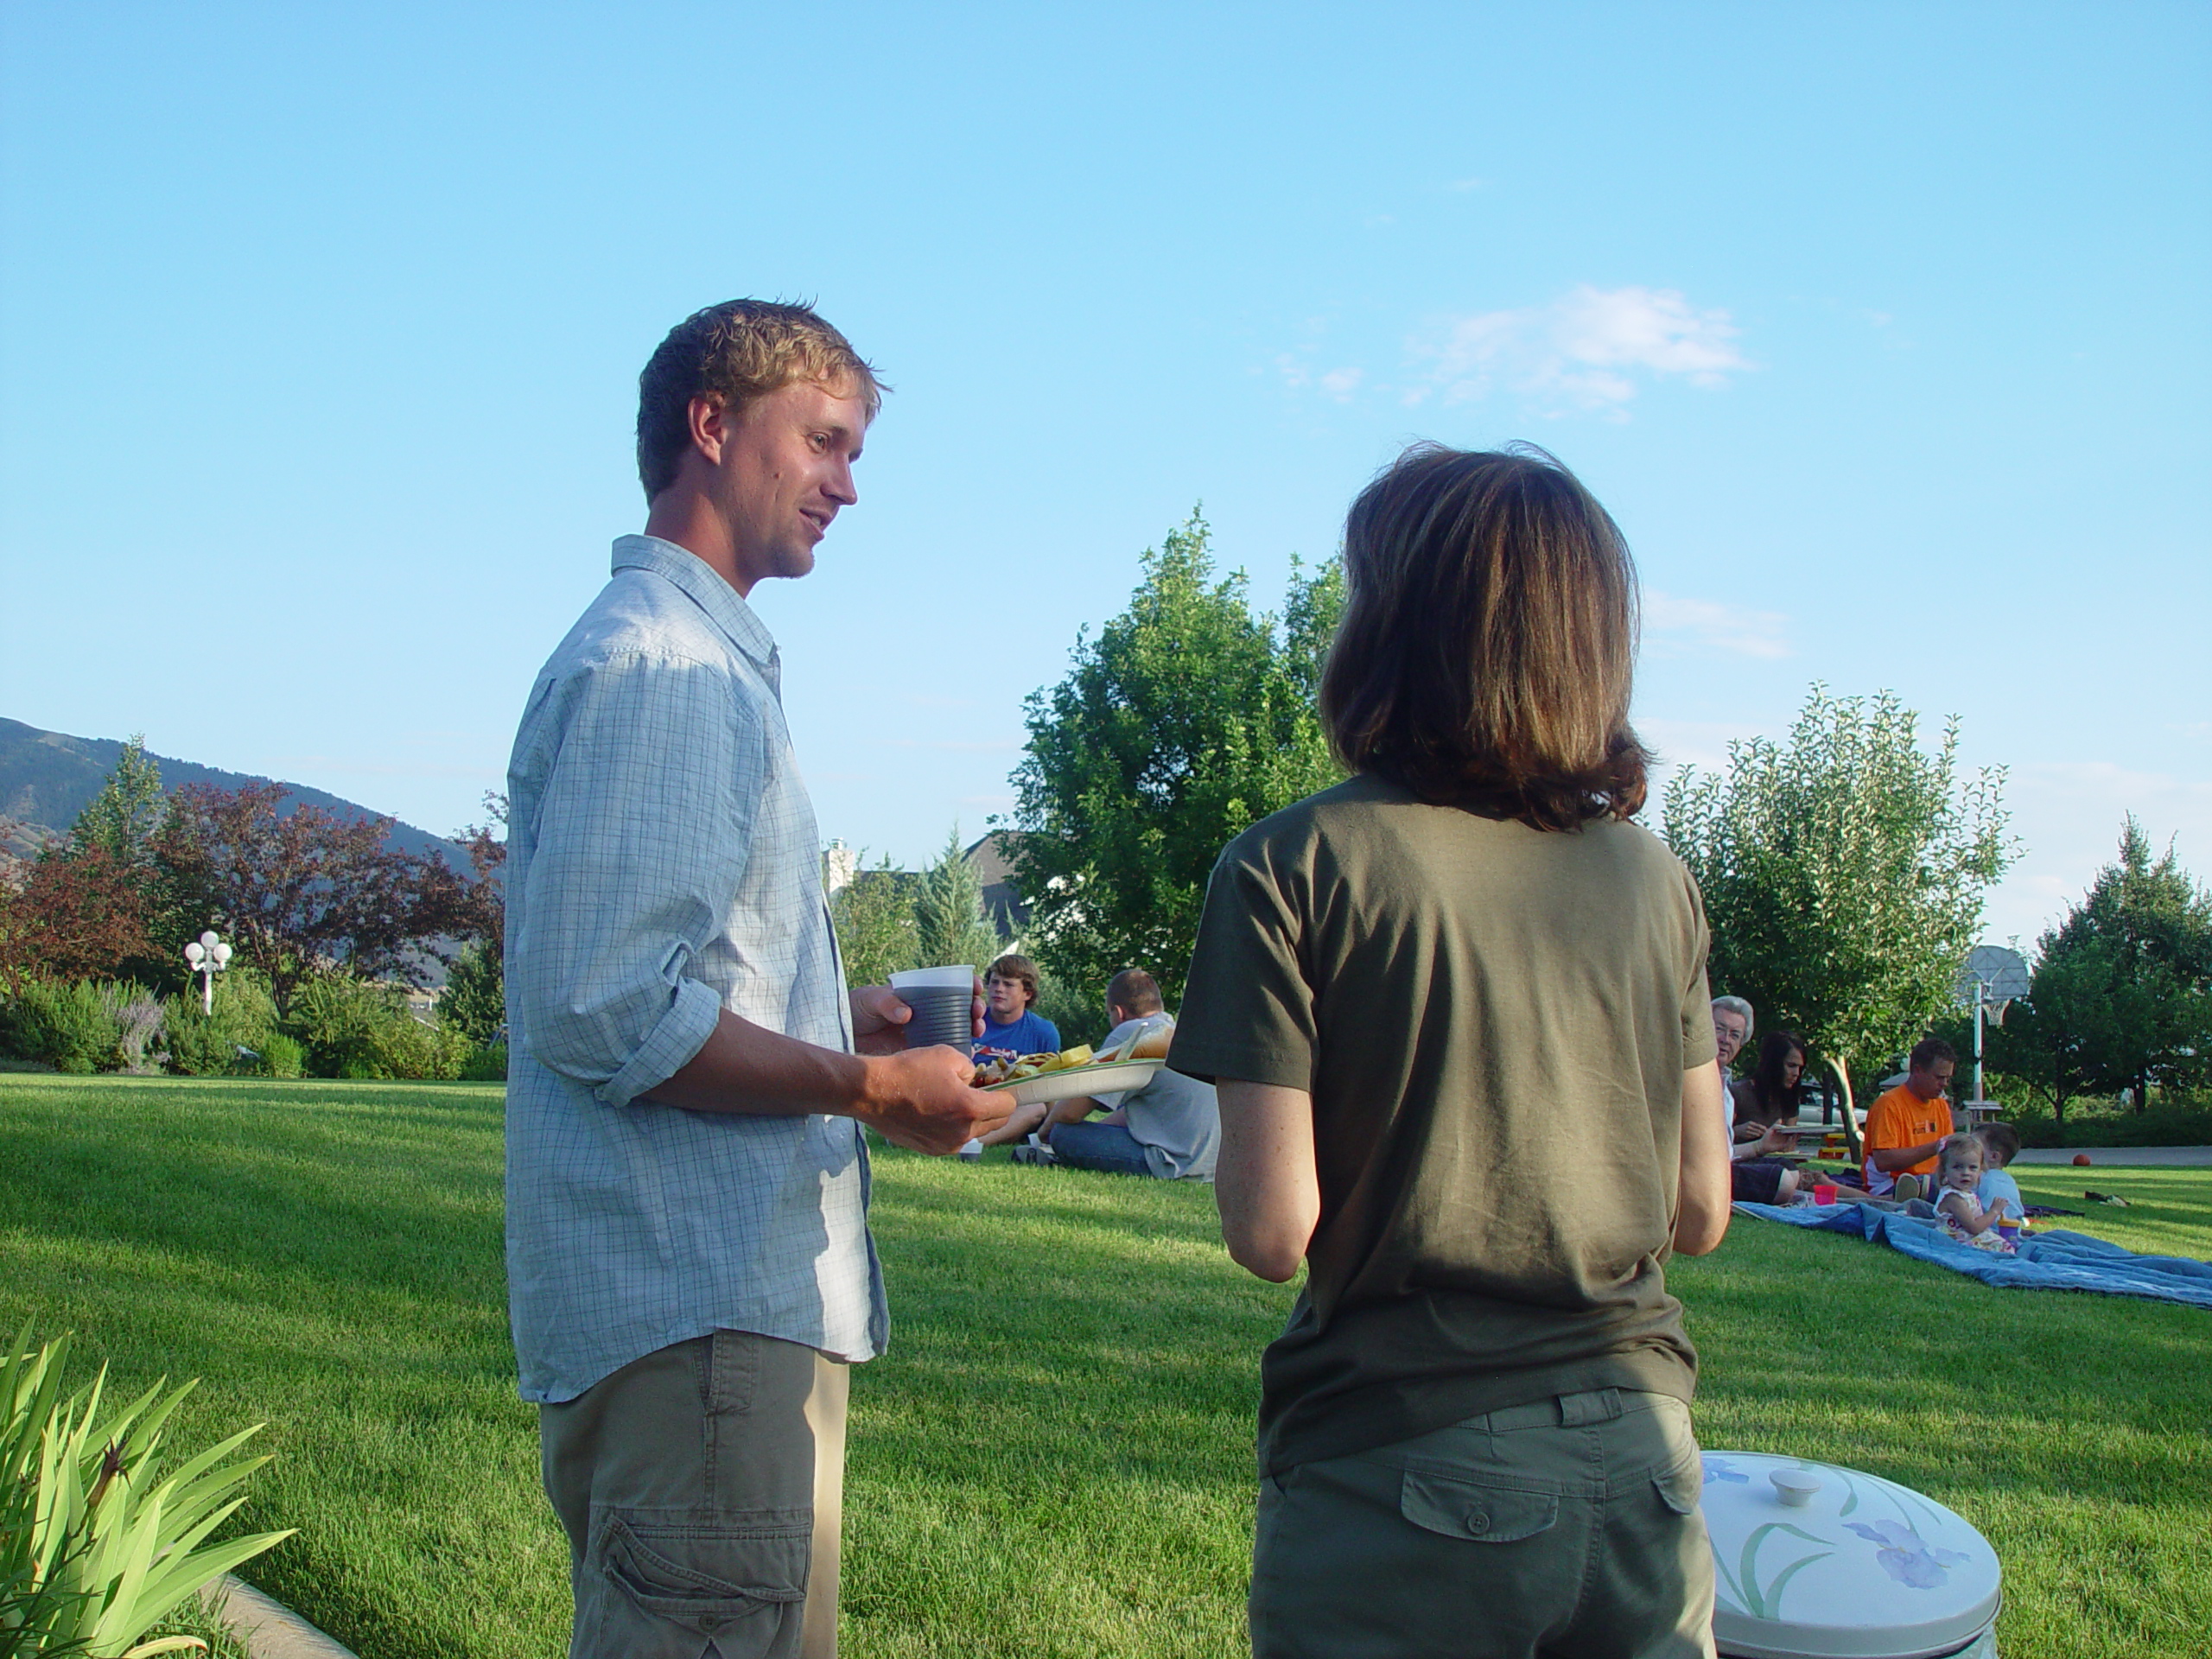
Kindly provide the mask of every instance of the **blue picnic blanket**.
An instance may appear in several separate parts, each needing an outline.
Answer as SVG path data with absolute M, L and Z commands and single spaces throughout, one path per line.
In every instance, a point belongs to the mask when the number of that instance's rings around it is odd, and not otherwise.
M 1908 1255 L 1962 1273 L 1999 1287 L 2063 1289 L 2150 1298 L 2212 1308 L 2212 1263 L 2190 1258 L 2139 1255 L 2118 1245 L 2065 1230 L 2042 1230 L 2019 1243 L 2017 1255 L 2009 1256 L 1982 1250 L 1952 1240 L 1937 1222 L 1858 1205 L 1778 1206 L 1737 1202 L 1732 1210 L 1759 1218 L 1882 1241 Z

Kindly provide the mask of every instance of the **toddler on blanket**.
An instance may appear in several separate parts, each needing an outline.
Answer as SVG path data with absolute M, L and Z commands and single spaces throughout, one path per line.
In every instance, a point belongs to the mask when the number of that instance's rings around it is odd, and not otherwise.
M 2012 1201 L 1999 1197 L 1986 1208 L 1977 1196 L 1977 1187 L 1982 1178 L 1984 1158 L 1983 1141 L 1974 1134 L 1956 1134 L 1945 1140 L 1939 1154 L 1937 1217 L 1951 1238 L 1975 1248 L 1998 1253 L 2014 1253 L 2015 1246 L 2000 1235 L 1996 1225 Z

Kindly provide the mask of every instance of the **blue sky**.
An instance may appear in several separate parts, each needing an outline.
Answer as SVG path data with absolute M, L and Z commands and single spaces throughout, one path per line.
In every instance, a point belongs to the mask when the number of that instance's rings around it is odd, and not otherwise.
M 1970 763 L 2005 765 L 2023 861 L 1993 899 L 1987 935 L 2031 939 L 2108 856 L 2125 810 L 2212 877 L 2212 726 L 2204 639 L 2212 447 L 2212 10 L 2192 3 L 988 7 L 108 5 L 10 0 L 0 29 L 0 715 L 328 788 L 440 831 L 480 816 L 534 669 L 604 578 L 607 542 L 642 521 L 628 442 L 637 370 L 665 328 L 696 305 L 741 294 L 814 297 L 896 387 L 815 575 L 755 594 L 786 653 L 786 700 L 823 833 L 912 862 L 1007 806 L 1026 693 L 1061 676 L 1077 630 L 1122 608 L 1145 549 L 1203 500 L 1219 556 L 1272 602 L 1294 554 L 1327 556 L 1349 498 L 1407 440 L 1541 442 L 1583 474 L 1626 529 L 1648 586 L 1639 722 L 1669 760 L 1711 762 L 1731 738 L 1785 729 L 1808 686 L 1898 692 L 1934 726 L 1956 713 Z

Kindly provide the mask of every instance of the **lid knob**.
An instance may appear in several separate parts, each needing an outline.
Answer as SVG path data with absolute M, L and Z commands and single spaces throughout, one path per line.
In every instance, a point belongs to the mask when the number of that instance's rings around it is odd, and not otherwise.
M 1769 1478 L 1782 1503 L 1789 1507 L 1803 1507 L 1808 1504 L 1812 1497 L 1821 1488 L 1821 1483 L 1818 1477 L 1805 1470 L 1783 1470 L 1771 1471 Z

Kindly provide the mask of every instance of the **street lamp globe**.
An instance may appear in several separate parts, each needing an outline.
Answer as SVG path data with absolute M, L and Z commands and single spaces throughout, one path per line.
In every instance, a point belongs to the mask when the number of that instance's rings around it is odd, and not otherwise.
M 187 943 L 184 954 L 191 969 L 204 979 L 203 1011 L 212 1016 L 213 975 L 225 970 L 233 954 L 233 947 L 211 930 L 203 932 L 196 941 Z

